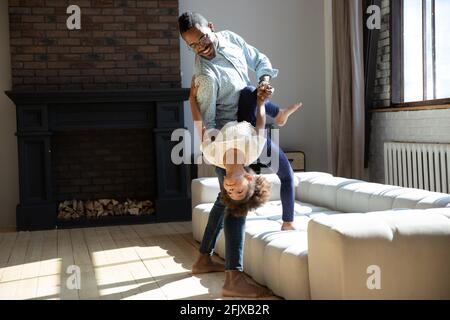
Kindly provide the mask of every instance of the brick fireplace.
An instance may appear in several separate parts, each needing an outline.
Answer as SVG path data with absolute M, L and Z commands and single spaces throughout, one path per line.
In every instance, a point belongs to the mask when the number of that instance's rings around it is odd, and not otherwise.
M 189 89 L 181 89 L 179 46 L 179 38 L 177 30 L 178 2 L 170 0 L 81 0 L 77 1 L 23 0 L 9 0 L 9 4 L 13 90 L 6 94 L 15 102 L 17 113 L 17 135 L 19 151 L 20 203 L 17 208 L 17 230 L 50 229 L 56 227 L 88 226 L 110 224 L 181 220 L 190 220 L 190 169 L 184 165 L 174 165 L 170 158 L 172 148 L 177 142 L 170 141 L 173 130 L 184 127 L 183 102 L 188 99 Z M 84 201 L 98 199 L 114 199 L 120 201 L 131 199 L 152 201 L 156 212 L 149 216 L 124 216 L 93 220 L 82 219 L 68 222 L 57 219 L 58 204 L 73 199 Z M 81 8 L 81 30 L 68 30 L 66 8 L 74 4 Z
M 17 108 L 20 187 L 20 203 L 17 208 L 17 226 L 19 230 L 47 229 L 57 226 L 102 225 L 102 221 L 74 221 L 70 223 L 61 223 L 56 220 L 58 203 L 65 200 L 83 200 L 105 198 L 123 199 L 131 198 L 154 201 L 157 213 L 149 217 L 120 217 L 102 220 L 109 223 L 116 223 L 185 220 L 190 220 L 189 169 L 186 165 L 174 165 L 171 160 L 171 150 L 178 142 L 170 141 L 173 130 L 183 127 L 183 100 L 187 99 L 189 89 L 150 89 L 145 91 L 85 91 L 33 92 L 11 91 L 6 93 L 15 103 Z

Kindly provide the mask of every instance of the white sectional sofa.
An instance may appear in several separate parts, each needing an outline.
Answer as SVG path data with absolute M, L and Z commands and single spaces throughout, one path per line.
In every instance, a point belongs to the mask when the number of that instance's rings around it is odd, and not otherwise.
M 280 183 L 276 175 L 264 175 L 272 184 L 272 194 L 269 203 L 248 215 L 246 226 L 244 265 L 244 271 L 256 281 L 268 287 L 276 294 L 287 299 L 450 299 L 450 195 L 334 177 L 328 173 L 307 172 L 296 174 L 295 231 L 281 231 L 281 204 L 279 195 Z M 192 208 L 193 236 L 197 241 L 201 241 L 211 208 L 219 192 L 218 178 L 201 178 L 192 181 Z M 223 258 L 225 251 L 223 233 L 216 247 L 216 253 Z

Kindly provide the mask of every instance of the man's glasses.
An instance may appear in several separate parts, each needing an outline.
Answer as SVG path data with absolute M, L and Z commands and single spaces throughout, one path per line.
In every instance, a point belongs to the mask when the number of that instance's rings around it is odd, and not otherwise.
M 198 51 L 201 48 L 205 47 L 209 42 L 210 38 L 209 34 L 204 34 L 199 40 L 198 42 L 194 43 L 193 43 L 188 46 L 190 50 L 194 51 Z

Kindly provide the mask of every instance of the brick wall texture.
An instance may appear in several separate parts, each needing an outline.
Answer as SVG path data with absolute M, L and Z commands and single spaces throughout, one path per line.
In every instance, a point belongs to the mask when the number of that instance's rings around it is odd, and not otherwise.
M 14 90 L 88 90 L 156 88 L 177 88 L 181 86 L 180 70 L 179 37 L 177 29 L 178 0 L 156 0 L 152 1 L 132 0 L 9 0 L 10 37 L 13 83 Z M 78 5 L 81 10 L 81 30 L 68 30 L 66 22 L 70 15 L 66 12 L 69 5 Z
M 384 142 L 407 142 L 430 143 L 450 143 L 450 109 L 445 110 L 433 110 L 415 111 L 375 113 L 372 119 L 372 131 L 370 157 L 370 165 L 371 181 L 379 183 L 384 183 Z
M 390 53 L 391 55 L 390 38 L 390 0 L 382 0 L 381 11 L 382 19 L 381 28 L 379 36 L 377 59 L 376 77 L 375 81 L 373 99 L 373 107 L 386 107 L 390 106 L 391 94 L 391 75 L 390 64 L 391 60 Z
M 121 201 L 127 198 L 141 200 L 154 199 L 156 194 L 156 181 L 153 140 L 152 129 L 141 129 L 105 130 L 98 130 L 63 132 L 59 132 L 52 136 L 52 176 L 56 201 L 61 201 L 69 199 L 77 199 L 86 200 L 91 199 L 114 198 Z

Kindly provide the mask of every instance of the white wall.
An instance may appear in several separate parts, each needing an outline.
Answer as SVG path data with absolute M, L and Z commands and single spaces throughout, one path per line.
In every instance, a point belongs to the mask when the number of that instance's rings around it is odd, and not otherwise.
M 274 67 L 280 70 L 279 77 L 272 82 L 277 91 L 272 100 L 283 108 L 297 101 L 304 102 L 304 108 L 290 119 L 287 125 L 281 129 L 280 138 L 280 144 L 285 149 L 297 149 L 306 152 L 307 170 L 328 171 L 328 153 L 326 95 L 324 0 L 284 0 L 280 2 L 269 0 L 224 1 L 214 0 L 209 1 L 199 0 L 182 0 L 180 4 L 180 13 L 187 11 L 196 11 L 202 14 L 209 20 L 214 23 L 217 31 L 228 29 L 240 34 L 246 41 L 256 47 L 270 58 Z M 194 57 L 192 53 L 188 51 L 184 43 L 181 39 L 181 55 L 182 83 L 183 87 L 190 87 Z M 192 121 L 188 105 L 186 109 L 186 122 L 192 132 Z
M 384 183 L 384 142 L 407 142 L 430 143 L 450 143 L 450 109 L 442 110 L 411 111 L 401 112 L 392 112 L 374 113 L 372 120 L 372 128 L 370 154 L 370 165 L 371 181 L 380 183 Z
M 332 15 L 332 0 L 324 0 L 324 23 L 325 45 L 325 70 L 326 92 L 326 100 L 327 126 L 327 145 L 328 163 L 327 161 L 328 168 L 328 172 L 332 173 L 332 149 L 331 140 L 332 130 L 331 126 L 332 110 L 332 91 L 333 69 L 333 38 Z
M 8 1 L 1 1 L 0 4 L 0 230 L 6 229 L 15 228 L 15 208 L 19 201 L 18 196 L 19 191 L 18 182 L 18 173 L 17 146 L 15 134 L 16 130 L 16 124 L 15 109 L 14 105 L 4 93 L 5 90 L 10 90 L 12 85 L 11 76 L 11 70 L 9 44 Z

